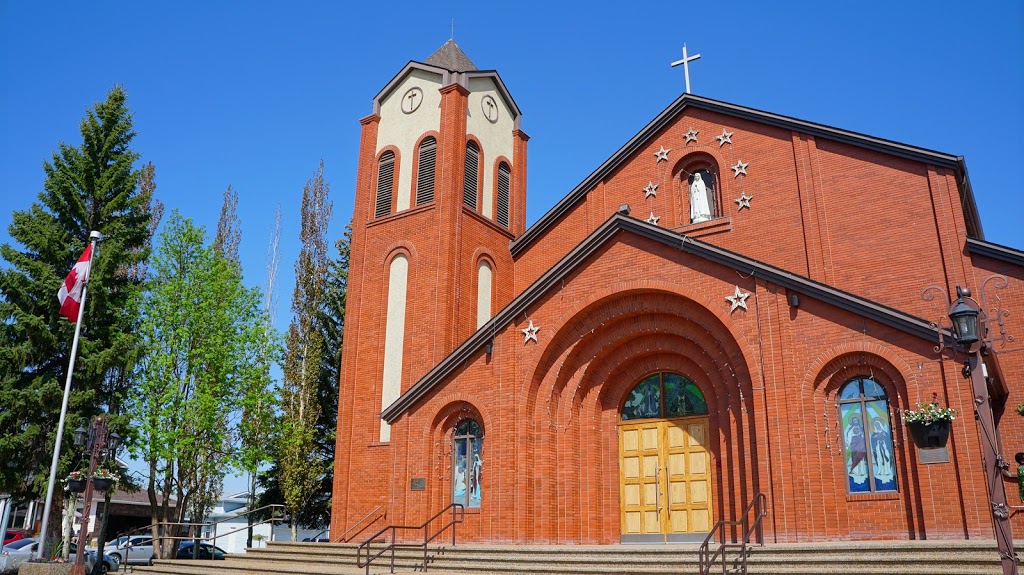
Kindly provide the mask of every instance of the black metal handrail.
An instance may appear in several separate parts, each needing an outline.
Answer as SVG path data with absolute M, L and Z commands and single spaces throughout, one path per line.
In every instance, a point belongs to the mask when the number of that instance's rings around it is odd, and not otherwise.
M 394 574 L 396 540 L 398 530 L 423 530 L 423 544 L 407 544 L 411 547 L 423 545 L 423 572 L 428 570 L 427 545 L 450 527 L 452 534 L 452 545 L 456 545 L 456 525 L 464 521 L 465 509 L 464 504 L 452 503 L 432 516 L 419 526 L 404 526 L 392 525 L 385 527 L 357 547 L 357 568 L 366 568 L 366 574 L 369 575 L 371 562 L 389 551 L 391 563 L 390 570 Z M 429 525 L 451 509 L 451 519 L 433 534 L 429 533 Z M 381 550 L 371 556 L 371 544 L 377 541 L 384 535 L 390 532 L 390 543 L 386 544 Z M 366 550 L 366 562 L 363 562 L 363 550 Z M 385 536 L 384 541 L 389 540 Z
M 381 518 L 386 518 L 387 514 L 386 510 L 374 517 L 373 516 L 382 510 L 383 505 L 378 505 L 365 516 L 354 524 L 337 538 L 332 541 L 336 543 L 340 542 L 342 543 L 347 542 L 361 533 L 372 525 Z M 374 518 L 367 523 L 359 530 L 352 532 L 355 528 L 367 521 L 372 517 Z M 351 537 L 349 536 L 351 532 Z
M 699 563 L 701 575 L 710 575 L 711 567 L 720 556 L 723 575 L 727 573 L 726 547 L 739 547 L 742 560 L 742 573 L 747 574 L 747 565 L 748 545 L 751 535 L 756 534 L 757 543 L 763 547 L 764 541 L 762 520 L 767 514 L 767 500 L 765 495 L 759 492 L 755 495 L 742 514 L 739 520 L 729 521 L 721 520 L 716 523 L 700 546 L 699 553 Z M 717 532 L 720 532 L 719 544 L 714 554 L 710 555 L 710 542 Z M 726 532 L 726 527 L 731 527 L 732 536 L 731 543 L 727 541 Z M 740 528 L 742 536 L 738 543 L 736 539 L 736 527 Z M 753 521 L 748 524 L 748 516 L 753 509 L 755 512 Z
M 246 525 L 237 529 L 224 533 L 218 534 L 215 527 L 221 523 L 267 510 L 270 510 L 271 517 L 252 524 L 251 527 L 269 523 L 273 524 L 282 521 L 285 506 L 280 504 L 271 504 L 210 523 L 186 522 L 160 522 L 156 524 L 157 531 L 164 534 L 153 533 L 153 524 L 148 525 L 116 535 L 114 540 L 123 537 L 128 537 L 128 541 L 124 548 L 126 571 L 130 568 L 129 559 L 132 547 L 129 540 L 134 534 L 148 534 L 152 539 L 154 550 L 165 540 L 172 541 L 210 541 L 215 548 L 217 539 L 237 532 L 249 529 L 250 525 Z M 173 535 L 169 533 L 171 527 L 179 527 L 178 532 L 186 532 L 193 527 L 203 528 L 208 527 L 213 527 L 213 535 L 205 537 Z M 198 547 L 194 547 L 194 556 L 198 555 Z M 176 553 L 176 546 L 171 552 Z

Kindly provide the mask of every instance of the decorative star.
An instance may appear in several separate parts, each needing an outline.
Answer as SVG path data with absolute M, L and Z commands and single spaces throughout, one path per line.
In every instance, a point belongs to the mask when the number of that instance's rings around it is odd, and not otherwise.
M 535 343 L 538 342 L 537 338 L 537 334 L 541 328 L 538 326 L 534 326 L 532 319 L 531 319 L 527 328 L 520 330 L 524 335 L 524 346 L 532 339 Z
M 655 216 L 652 211 L 649 218 L 645 221 L 654 225 L 658 225 L 658 222 L 660 218 L 659 216 Z
M 652 196 L 656 196 L 656 193 L 658 186 L 657 184 L 653 184 L 653 182 L 649 182 L 647 186 L 644 189 L 645 194 L 645 198 Z
M 726 296 L 725 299 L 731 303 L 730 314 L 738 308 L 741 308 L 747 311 L 746 299 L 752 294 L 748 293 L 743 293 L 740 288 L 736 285 L 734 294 L 730 296 Z
M 744 191 L 741 195 L 739 199 L 738 197 L 735 201 L 738 205 L 738 211 L 742 210 L 744 207 L 751 208 L 750 203 L 752 196 L 747 196 Z
M 721 148 L 726 142 L 732 144 L 731 139 L 733 132 L 728 132 L 723 127 L 723 131 L 722 135 L 716 137 L 715 139 L 719 140 Z
M 664 146 L 661 146 L 660 150 L 654 153 L 656 156 L 656 163 L 660 163 L 660 161 L 668 161 L 668 155 L 671 150 L 669 149 L 665 149 Z
M 699 130 L 695 130 L 691 127 L 688 132 L 684 135 L 685 139 L 684 145 L 689 143 L 690 141 L 697 142 L 697 135 L 699 132 Z
M 747 175 L 746 170 L 749 164 L 750 163 L 745 163 L 741 161 L 737 161 L 737 164 L 731 168 L 735 173 L 734 177 L 738 177 L 740 175 Z

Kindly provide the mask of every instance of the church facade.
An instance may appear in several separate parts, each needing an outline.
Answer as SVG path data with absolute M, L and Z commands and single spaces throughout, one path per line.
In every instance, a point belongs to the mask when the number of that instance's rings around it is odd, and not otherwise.
M 1024 419 L 1014 411 L 1024 389 L 1024 283 L 1024 252 L 985 242 L 963 158 L 689 94 L 677 99 L 535 223 L 525 227 L 527 141 L 518 107 L 496 71 L 480 71 L 451 40 L 424 62 L 409 62 L 373 100 L 373 113 L 362 120 L 338 416 L 331 536 L 359 539 L 388 524 L 416 525 L 455 502 L 466 508 L 458 540 L 498 543 L 588 543 L 701 541 L 717 520 L 737 518 L 758 493 L 767 502 L 766 541 L 795 542 L 842 539 L 991 539 L 994 524 L 971 382 L 964 374 L 965 353 L 952 346 L 947 312 L 959 286 L 971 288 L 989 328 L 983 368 L 1003 454 L 1024 451 Z M 931 402 L 957 410 L 947 437 L 913 437 L 900 414 Z M 1024 536 L 1024 521 L 1010 516 L 1017 537 Z M 1006 481 L 1010 501 L 1017 501 L 1016 483 Z

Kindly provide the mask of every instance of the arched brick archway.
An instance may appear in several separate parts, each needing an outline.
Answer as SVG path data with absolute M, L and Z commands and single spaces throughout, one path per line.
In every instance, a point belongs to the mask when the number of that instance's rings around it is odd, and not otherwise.
M 681 294 L 648 288 L 603 295 L 567 314 L 547 344 L 531 380 L 526 407 L 535 424 L 526 442 L 533 459 L 528 467 L 527 497 L 532 506 L 531 539 L 611 543 L 620 541 L 619 508 L 618 434 L 619 409 L 626 394 L 642 377 L 665 370 L 682 374 L 699 386 L 708 403 L 714 519 L 734 516 L 760 487 L 756 472 L 758 447 L 754 431 L 751 373 L 757 373 L 744 348 L 719 316 L 700 303 Z

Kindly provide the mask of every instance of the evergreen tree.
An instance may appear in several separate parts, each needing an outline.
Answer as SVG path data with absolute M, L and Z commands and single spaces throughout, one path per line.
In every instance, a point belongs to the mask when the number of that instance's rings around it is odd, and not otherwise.
M 79 420 L 106 409 L 116 413 L 138 355 L 138 312 L 132 305 L 141 287 L 140 272 L 149 254 L 151 214 L 154 208 L 152 194 L 139 192 L 139 173 L 133 166 L 139 156 L 130 146 L 135 134 L 124 90 L 116 86 L 104 100 L 88 110 L 80 125 L 82 141 L 79 147 L 61 143 L 49 162 L 43 164 L 45 179 L 37 200 L 25 211 L 15 211 L 8 231 L 15 244 L 0 245 L 0 256 L 8 264 L 0 270 L 0 431 L 0 490 L 20 499 L 41 498 L 45 493 L 74 327 L 58 313 L 57 292 L 63 280 L 88 243 L 89 231 L 98 230 L 104 237 L 93 262 L 63 446 L 62 471 L 68 471 L 73 457 L 71 434 Z M 58 530 L 62 511 L 58 496 L 48 524 Z M 52 532 L 47 540 L 57 540 Z

